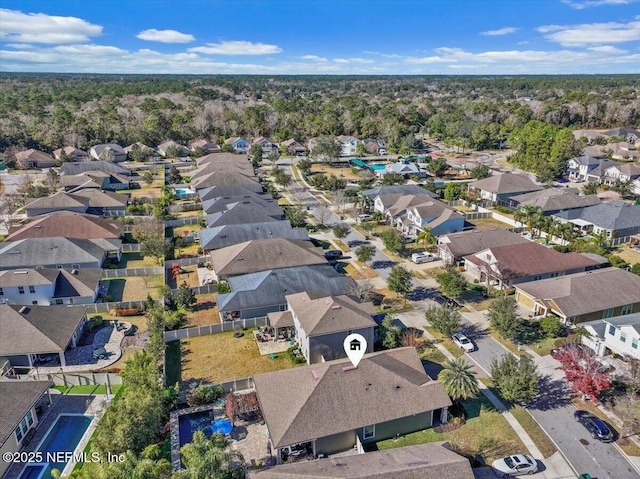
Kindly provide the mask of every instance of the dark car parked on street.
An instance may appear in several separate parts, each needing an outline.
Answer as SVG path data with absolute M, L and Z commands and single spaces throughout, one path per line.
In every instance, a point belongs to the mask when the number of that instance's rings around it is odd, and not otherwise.
M 591 434 L 592 438 L 597 439 L 603 442 L 610 442 L 614 440 L 614 435 L 612 431 L 604 421 L 587 411 L 581 410 L 577 410 L 574 414 L 575 420 L 581 423 Z

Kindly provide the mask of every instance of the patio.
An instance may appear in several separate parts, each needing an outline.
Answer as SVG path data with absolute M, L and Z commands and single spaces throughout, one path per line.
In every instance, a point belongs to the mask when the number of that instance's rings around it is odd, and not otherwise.
M 275 334 L 269 333 L 269 331 L 273 331 L 273 328 L 267 328 L 265 330 L 260 329 L 253 331 L 254 338 L 257 344 L 261 356 L 275 354 L 287 351 L 292 346 L 295 344 L 294 339 L 288 339 L 281 335 L 276 338 Z

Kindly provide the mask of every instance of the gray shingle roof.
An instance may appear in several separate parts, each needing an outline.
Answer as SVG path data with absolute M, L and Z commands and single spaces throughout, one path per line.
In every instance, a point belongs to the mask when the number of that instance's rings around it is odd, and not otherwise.
M 283 238 L 295 240 L 309 240 L 307 232 L 304 228 L 292 228 L 289 220 L 280 220 L 282 221 L 265 222 L 246 224 L 233 224 L 203 229 L 199 231 L 200 244 L 205 251 L 221 248 L 252 240 L 271 238 Z
M 399 348 L 366 355 L 355 369 L 346 367 L 351 366 L 350 360 L 337 360 L 286 370 L 256 375 L 254 381 L 261 409 L 269 430 L 271 441 L 278 448 L 361 428 L 368 425 L 381 423 L 411 416 L 451 405 L 451 401 L 439 382 L 434 381 L 426 374 L 415 348 Z
M 202 202 L 203 211 L 208 214 L 212 214 L 218 212 L 228 209 L 230 205 L 238 203 L 247 204 L 268 214 L 281 215 L 283 211 L 282 207 L 278 205 L 277 201 L 270 198 L 261 198 L 265 195 L 243 195 L 245 196 L 219 197 L 215 199 L 207 200 Z
M 505 194 L 535 191 L 543 189 L 543 187 L 538 185 L 530 179 L 528 175 L 522 174 L 503 173 L 469 183 L 469 187 L 491 192 L 497 194 Z
M 513 196 L 509 199 L 516 202 L 521 206 L 527 205 L 541 208 L 543 212 L 579 208 L 596 205 L 602 203 L 597 195 L 580 195 L 578 189 L 558 188 L 549 188 L 544 190 Z
M 490 228 L 449 234 L 440 237 L 439 242 L 457 258 L 476 253 L 490 247 L 495 247 L 528 242 L 528 240 L 522 236 L 501 228 Z
M 114 163 L 100 160 L 100 161 L 67 162 L 66 162 L 61 165 L 61 175 L 75 175 L 87 171 L 101 171 L 109 173 L 116 173 L 126 175 L 131 175 L 131 171 L 124 167 Z
M 215 213 L 207 215 L 206 220 L 208 226 L 211 227 L 234 224 L 248 224 L 262 222 L 274 222 L 280 220 L 284 213 L 281 207 L 279 212 L 275 214 L 272 212 L 266 212 L 257 208 L 253 204 L 235 203 L 237 204 L 228 205 L 228 209 Z
M 0 411 L 3 411 L 0 415 L 0 448 L 11 435 L 19 423 L 27 413 L 47 390 L 51 384 L 51 381 L 0 381 Z
M 261 190 L 255 192 L 253 187 L 249 188 L 245 185 L 219 185 L 215 186 L 199 189 L 198 194 L 203 202 L 204 201 L 226 196 L 234 196 L 255 195 L 262 197 L 266 199 L 271 199 L 271 196 L 266 194 Z
M 285 464 L 251 474 L 249 478 L 254 479 L 422 479 L 426 478 L 449 479 L 474 479 L 474 474 L 468 459 L 452 451 L 446 447 L 444 441 L 371 452 L 364 454 L 310 461 L 301 461 L 289 464 Z
M 307 291 L 319 291 L 327 295 L 338 295 L 347 294 L 355 283 L 350 277 L 342 276 L 332 267 L 328 265 L 320 265 L 316 266 L 301 266 L 261 272 L 232 277 L 229 281 L 232 292 L 227 294 L 219 294 L 217 298 L 220 311 L 233 311 L 277 305 L 286 303 L 286 295 Z
M 215 172 L 208 173 L 196 179 L 190 183 L 191 186 L 199 190 L 200 189 L 220 185 L 242 185 L 254 192 L 262 192 L 263 188 L 259 183 L 257 177 L 252 177 L 231 171 L 213 171 Z
M 2 333 L 0 337 L 0 356 L 46 353 L 57 353 L 65 350 L 69 344 L 74 333 L 85 316 L 87 310 L 86 306 L 17 306 L 0 304 L 0 329 Z
M 118 238 L 123 234 L 124 228 L 123 224 L 115 220 L 102 218 L 92 215 L 62 210 L 30 218 L 21 225 L 10 229 L 10 233 L 4 241 L 13 241 L 30 237 L 55 237 L 60 236 L 64 237 L 97 238 Z
M 599 227 L 609 230 L 620 230 L 637 228 L 640 232 L 640 206 L 617 201 L 586 207 L 580 210 L 571 212 L 561 212 L 555 215 L 559 218 L 568 220 L 573 219 L 580 219 Z
M 54 297 L 78 297 L 91 296 L 95 292 L 98 283 L 101 277 L 101 268 L 82 268 L 74 271 L 66 269 L 21 269 L 0 271 L 0 287 L 34 286 L 55 284 Z
M 38 198 L 28 203 L 25 207 L 26 210 L 30 209 L 55 208 L 59 209 L 70 208 L 77 208 L 86 207 L 88 203 L 87 199 L 76 195 L 60 191 L 51 196 Z
M 391 186 L 382 186 L 362 191 L 361 194 L 372 200 L 379 195 L 389 194 L 410 195 L 426 194 L 434 198 L 438 198 L 438 195 L 423 188 L 417 185 L 395 185 Z
M 89 208 L 113 208 L 126 207 L 129 199 L 129 195 L 124 193 L 114 193 L 100 190 L 94 188 L 73 190 L 73 193 L 77 196 L 81 196 L 89 199 Z
M 210 163 L 248 163 L 248 157 L 247 155 L 232 153 L 212 153 L 205 156 L 196 159 L 198 166 Z

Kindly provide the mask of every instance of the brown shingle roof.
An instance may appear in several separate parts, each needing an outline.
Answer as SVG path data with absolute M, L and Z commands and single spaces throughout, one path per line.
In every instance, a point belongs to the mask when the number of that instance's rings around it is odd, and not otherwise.
M 74 271 L 66 269 L 21 269 L 0 271 L 0 287 L 35 286 L 56 284 L 53 297 L 63 297 L 92 296 L 96 289 L 101 276 L 101 268 L 81 268 Z
M 332 361 L 286 370 L 256 375 L 254 381 L 263 416 L 267 424 L 273 446 L 278 448 L 361 428 L 365 426 L 411 416 L 451 405 L 451 401 L 439 382 L 431 380 L 426 373 L 414 348 L 400 348 L 366 355 L 355 369 L 343 369 L 352 365 L 349 360 Z
M 88 202 L 86 199 L 74 194 L 71 194 L 63 192 L 58 192 L 48 197 L 44 197 L 36 199 L 25 206 L 26 209 L 43 208 L 72 208 L 85 207 Z
M 32 149 L 27 149 L 29 150 L 22 151 L 15 154 L 16 160 L 20 162 L 28 159 L 35 161 L 42 161 L 51 162 L 53 159 L 53 157 L 44 152 L 38 150 Z
M 105 208 L 114 207 L 126 207 L 130 195 L 122 193 L 115 193 L 102 191 L 92 188 L 88 189 L 83 189 L 74 191 L 74 195 L 83 197 L 89 199 L 89 206 L 94 208 L 107 207 Z
M 280 238 L 262 239 L 249 241 L 212 251 L 211 258 L 214 269 L 219 278 L 224 278 L 267 270 L 309 265 L 326 264 L 327 260 L 322 253 L 322 249 L 315 247 L 310 241 L 299 241 Z
M 568 188 L 550 188 L 542 190 L 510 197 L 512 201 L 517 201 L 520 206 L 526 205 L 541 208 L 542 212 L 551 211 L 555 211 L 578 208 L 600 204 L 601 201 L 597 195 L 580 195 L 578 189 Z
M 51 384 L 51 381 L 21 381 L 14 380 L 10 381 L 0 381 L 0 411 L 3 411 L 0 415 L 0 448 L 11 435 L 19 423 L 27 413 L 47 390 Z
M 290 327 L 294 326 L 294 321 L 293 316 L 291 311 L 287 310 L 288 311 L 269 312 L 267 315 L 270 325 L 275 328 Z
M 68 211 L 58 211 L 46 215 L 42 215 L 30 218 L 25 224 L 11 228 L 10 233 L 4 241 L 15 241 L 26 238 L 59 237 L 92 239 L 97 238 L 119 238 L 125 229 L 121 222 L 101 218 L 91 215 Z
M 213 153 L 196 159 L 198 166 L 210 163 L 221 164 L 219 163 L 228 164 L 243 164 L 245 163 L 250 165 L 247 155 L 231 153 Z
M 487 191 L 498 194 L 504 194 L 543 190 L 543 187 L 538 185 L 531 180 L 527 175 L 521 174 L 504 173 L 469 183 L 469 187 Z
M 315 336 L 350 330 L 377 326 L 372 316 L 376 314 L 375 309 L 372 303 L 358 303 L 347 296 L 325 297 L 311 298 L 307 292 L 304 292 L 286 296 L 290 309 L 295 313 L 307 336 Z
M 476 253 L 490 247 L 496 247 L 529 242 L 526 238 L 507 230 L 500 228 L 491 228 L 489 229 L 482 229 L 450 234 L 445 236 L 440 236 L 439 243 L 447 249 L 457 258 Z
M 520 284 L 516 287 L 529 295 L 540 300 L 551 300 L 558 306 L 565 317 L 577 316 L 635 303 L 640 303 L 640 277 L 627 271 L 616 268 L 607 268 L 591 271 L 537 281 Z

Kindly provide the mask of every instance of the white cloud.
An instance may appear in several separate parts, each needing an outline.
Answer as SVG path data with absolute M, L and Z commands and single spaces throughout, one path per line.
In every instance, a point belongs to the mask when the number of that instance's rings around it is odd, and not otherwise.
M 337 58 L 333 59 L 334 62 L 340 64 L 347 64 L 351 63 L 348 59 L 340 58 Z
M 548 25 L 539 27 L 537 31 L 543 34 L 545 38 L 551 41 L 556 42 L 566 47 L 573 47 L 594 44 L 620 43 L 640 40 L 640 20 L 626 23 L 620 23 L 612 22 L 604 23 L 582 24 L 573 26 L 559 25 Z
M 353 64 L 351 63 L 360 64 L 371 64 L 375 63 L 373 60 L 360 58 L 355 57 L 357 58 L 337 58 L 333 59 L 334 62 L 340 64 Z
M 224 55 L 265 55 L 270 54 L 279 53 L 283 50 L 279 46 L 260 43 L 254 43 L 246 41 L 224 41 L 219 43 L 208 43 L 204 46 L 190 48 L 189 51 L 198 53 Z
M 499 36 L 506 35 L 514 33 L 518 31 L 518 28 L 512 27 L 505 27 L 500 29 L 481 32 L 480 35 L 491 36 Z
M 600 46 L 592 47 L 586 49 L 593 52 L 611 54 L 619 54 L 628 53 L 626 50 L 620 49 L 616 47 L 608 45 L 604 45 Z
M 572 0 L 562 0 L 562 2 L 566 4 L 575 9 L 580 10 L 587 8 L 608 5 L 608 6 L 617 5 L 625 5 L 633 3 L 638 0 Z
M 100 36 L 103 30 L 102 26 L 89 23 L 77 17 L 71 17 L 53 16 L 41 13 L 30 13 L 26 14 L 19 11 L 4 9 L 0 9 L 0 40 L 5 42 L 18 43 L 63 44 L 81 43 L 90 41 L 90 37 Z
M 317 62 L 325 62 L 329 61 L 325 58 L 314 55 L 304 55 L 300 57 L 300 59 L 305 60 Z
M 165 43 L 186 43 L 193 42 L 196 38 L 192 35 L 179 32 L 175 30 L 166 30 L 148 29 L 140 32 L 136 37 L 143 40 Z
M 363 51 L 364 54 L 377 55 L 386 58 L 392 58 L 396 59 L 399 58 L 403 58 L 402 55 L 394 54 L 387 54 L 376 51 Z

